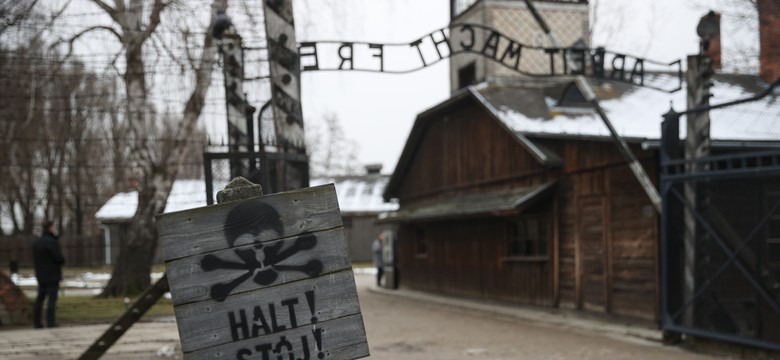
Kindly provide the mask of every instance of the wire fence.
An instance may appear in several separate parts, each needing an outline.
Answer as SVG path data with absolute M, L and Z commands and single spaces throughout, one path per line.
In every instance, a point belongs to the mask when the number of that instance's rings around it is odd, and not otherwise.
M 112 248 L 106 244 L 102 236 L 83 236 L 79 237 L 71 236 L 61 236 L 59 241 L 63 254 L 66 259 L 66 266 L 73 267 L 94 267 L 107 265 L 107 261 L 110 261 L 110 253 L 107 258 L 107 252 Z M 12 266 L 23 267 L 33 267 L 32 250 L 33 243 L 38 237 L 28 235 L 0 236 L 0 269 L 9 270 L 10 272 Z
M 776 90 L 758 99 L 715 109 L 709 111 L 710 123 L 710 136 L 715 145 L 723 145 L 724 140 L 731 140 L 746 141 L 742 145 L 752 145 L 748 142 L 772 141 L 777 142 L 780 138 L 780 94 Z M 763 90 L 755 84 L 755 80 L 748 78 L 743 79 L 736 78 L 730 79 L 716 80 L 711 90 L 713 96 L 710 102 L 714 104 L 723 103 L 731 100 L 748 98 Z M 767 145 L 759 143 L 752 147 L 759 147 Z M 774 89 L 778 89 L 777 85 Z
M 678 333 L 712 338 L 780 351 L 780 142 L 780 104 L 771 87 L 759 95 L 742 96 L 726 84 L 713 89 L 738 100 L 693 110 L 683 114 L 670 114 L 665 122 L 662 158 L 661 194 L 664 200 L 662 224 L 662 326 L 666 330 Z M 685 138 L 695 137 L 701 140 L 687 145 L 680 144 L 676 123 L 684 124 L 695 119 L 698 125 L 691 125 Z M 710 131 L 707 137 L 705 128 L 708 120 Z

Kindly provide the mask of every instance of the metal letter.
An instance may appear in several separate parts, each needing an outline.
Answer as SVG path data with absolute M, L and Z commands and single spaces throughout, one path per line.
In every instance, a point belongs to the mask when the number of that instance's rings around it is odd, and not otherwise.
M 380 72 L 384 72 L 383 61 L 383 49 L 384 45 L 380 44 L 368 44 L 369 48 L 374 49 L 379 49 L 379 52 L 371 56 L 379 58 L 380 66 Z
M 423 67 L 427 66 L 427 63 L 426 63 L 423 55 L 421 50 L 420 49 L 419 45 L 422 41 L 422 39 L 419 39 L 415 41 L 411 43 L 410 42 L 410 46 L 418 48 L 417 49 L 423 64 Z
M 339 66 L 339 70 L 341 70 L 343 66 L 346 61 L 349 61 L 350 65 L 349 71 L 354 69 L 353 54 L 353 43 L 342 43 L 338 50 L 338 54 L 341 59 L 341 62 Z M 349 55 L 350 56 L 346 57 L 342 54 L 342 50 L 348 48 L 349 50 Z
M 468 51 L 472 49 L 475 43 L 475 33 L 473 28 L 469 25 L 462 25 L 460 31 L 462 33 L 468 31 L 470 34 L 470 42 L 468 45 L 462 41 L 460 43 L 461 47 L 465 50 Z
M 585 49 L 570 49 L 568 50 L 572 55 L 572 65 L 577 65 L 577 68 L 573 67 L 570 71 L 570 74 L 575 75 L 585 75 Z
M 439 45 L 443 43 L 447 45 L 447 48 L 448 52 L 451 52 L 449 41 L 443 29 L 442 29 L 438 31 L 442 34 L 443 40 L 436 41 L 433 36 L 434 32 L 429 35 L 434 44 L 434 47 L 436 51 L 440 58 L 440 59 L 444 59 L 444 57 L 440 51 L 439 49 Z
M 643 67 L 644 60 L 639 58 L 637 58 L 634 65 L 631 73 L 628 80 L 629 82 L 634 83 L 634 77 L 637 76 L 639 77 L 639 81 L 638 85 L 642 86 L 643 84 L 644 86 L 644 65 Z
M 620 73 L 618 79 L 622 81 L 623 79 L 624 81 L 625 69 L 624 71 L 625 65 L 625 55 L 616 54 L 611 63 L 612 65 L 612 71 L 610 74 L 610 78 L 615 78 L 616 73 Z M 619 58 L 620 64 L 619 69 L 616 63 L 616 62 Z
M 304 42 L 300 44 L 299 50 L 299 54 L 302 60 L 305 57 L 314 57 L 314 65 L 307 65 L 303 67 L 303 71 L 314 70 L 319 70 L 318 62 L 317 43 L 315 42 Z M 304 53 L 303 50 L 305 48 L 310 48 L 313 50 L 310 52 Z
M 491 58 L 495 60 L 496 58 L 498 45 L 500 37 L 500 34 L 493 29 L 490 34 L 486 40 L 481 52 L 482 54 Z M 488 55 L 487 52 L 489 48 L 493 55 Z
M 499 61 L 503 64 L 506 57 L 509 56 L 509 59 L 515 58 L 515 62 L 514 69 L 518 69 L 519 67 L 522 45 L 511 40 L 509 44 L 506 48 Z
M 592 76 L 599 78 L 603 78 L 604 74 L 605 51 L 603 47 L 596 48 L 591 57 L 592 61 Z

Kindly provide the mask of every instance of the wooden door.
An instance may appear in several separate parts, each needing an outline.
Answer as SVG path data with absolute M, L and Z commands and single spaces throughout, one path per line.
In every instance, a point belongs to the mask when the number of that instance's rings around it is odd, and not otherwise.
M 578 295 L 578 307 L 588 310 L 603 312 L 608 311 L 608 298 L 607 294 L 608 284 L 608 255 L 606 239 L 605 196 L 586 196 L 578 199 L 577 218 L 577 235 Z

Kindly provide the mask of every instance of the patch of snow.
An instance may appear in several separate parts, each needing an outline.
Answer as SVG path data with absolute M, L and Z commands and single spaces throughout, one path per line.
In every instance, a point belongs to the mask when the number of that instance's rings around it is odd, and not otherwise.
M 98 273 L 87 272 L 73 276 L 69 276 L 64 279 L 60 285 L 64 288 L 102 289 L 111 278 L 111 274 L 107 273 Z M 27 286 L 34 287 L 38 285 L 35 276 L 24 276 L 17 274 L 12 274 L 12 281 L 18 286 Z M 158 280 L 163 276 L 164 272 L 156 272 L 151 274 L 150 279 L 154 282 Z
M 205 206 L 207 205 L 205 188 L 206 190 L 205 180 L 191 179 L 189 180 L 176 180 L 173 185 L 166 204 L 165 213 L 180 211 Z M 98 211 L 95 216 L 100 220 L 126 220 L 132 218 L 136 210 L 138 203 L 138 195 L 137 191 L 128 191 L 130 192 L 119 193 L 110 198 Z M 219 189 L 223 188 L 224 184 L 215 183 L 214 188 Z
M 128 191 L 130 192 L 118 193 L 113 196 L 96 212 L 95 217 L 100 220 L 113 219 L 130 219 L 134 214 L 137 207 L 138 200 L 137 199 L 138 196 L 137 191 Z
M 669 111 L 671 106 L 678 111 L 683 111 L 686 107 L 686 92 L 681 90 L 671 94 L 644 87 L 635 87 L 633 90 L 616 99 L 607 99 L 600 102 L 613 126 L 620 136 L 629 138 L 652 139 L 659 139 L 663 114 Z M 780 103 L 776 97 L 770 96 L 744 106 L 740 105 L 711 111 L 711 138 L 721 140 L 780 140 Z M 607 137 L 611 135 L 598 114 L 575 113 L 577 114 L 555 113 L 551 119 L 532 118 L 507 107 L 499 107 L 496 115 L 512 130 L 526 134 L 560 134 Z M 736 85 L 715 81 L 712 90 L 713 97 L 710 103 L 719 104 L 755 95 Z M 681 117 L 680 128 L 680 137 L 685 137 L 685 120 Z
M 314 186 L 333 183 L 336 189 L 340 210 L 343 212 L 377 212 L 394 211 L 398 209 L 398 203 L 384 202 L 382 195 L 386 187 L 389 180 L 387 176 L 373 178 L 359 177 L 342 179 L 330 178 L 315 178 L 310 181 L 310 185 Z
M 376 267 L 363 267 L 361 268 L 353 268 L 353 273 L 356 275 L 376 275 L 377 271 Z

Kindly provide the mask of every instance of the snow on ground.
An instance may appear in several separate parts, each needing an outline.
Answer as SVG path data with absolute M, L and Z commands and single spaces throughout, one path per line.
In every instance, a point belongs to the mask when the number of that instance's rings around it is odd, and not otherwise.
M 74 276 L 66 276 L 61 283 L 61 287 L 68 288 L 100 289 L 106 284 L 111 277 L 111 274 L 107 273 L 97 273 L 87 272 Z M 18 274 L 12 274 L 12 281 L 18 286 L 25 286 L 36 287 L 38 284 L 35 276 L 25 276 Z M 162 278 L 163 273 L 157 272 L 151 275 L 152 282 Z
M 112 275 L 108 273 L 97 273 L 87 272 L 74 276 L 67 276 L 61 284 L 61 287 L 68 288 L 95 289 L 97 293 L 103 288 Z M 26 287 L 37 287 L 37 279 L 33 276 L 25 276 L 18 274 L 12 274 L 11 279 L 17 286 Z M 352 268 L 355 275 L 367 274 L 376 275 L 376 268 L 372 267 L 363 267 L 361 268 Z M 155 272 L 150 276 L 153 282 L 158 280 L 163 276 L 163 272 Z

